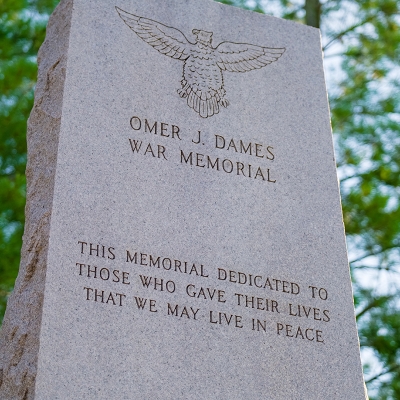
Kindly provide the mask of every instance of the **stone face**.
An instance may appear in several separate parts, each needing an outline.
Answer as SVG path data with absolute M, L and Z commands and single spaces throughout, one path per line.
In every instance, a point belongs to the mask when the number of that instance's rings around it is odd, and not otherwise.
M 62 0 L 51 19 L 39 60 L 39 78 L 34 109 L 29 122 L 29 145 L 27 222 L 20 275 L 6 314 L 0 345 L 0 399 L 259 399 L 365 399 L 331 133 L 318 30 L 279 19 L 248 12 L 206 0 L 118 0 Z

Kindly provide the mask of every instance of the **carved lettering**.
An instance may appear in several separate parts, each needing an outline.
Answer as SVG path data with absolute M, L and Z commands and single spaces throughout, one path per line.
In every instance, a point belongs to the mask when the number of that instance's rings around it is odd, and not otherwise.
M 242 176 L 256 180 L 260 180 L 272 183 L 276 183 L 276 179 L 272 179 L 270 169 L 267 168 L 255 167 L 250 164 L 246 164 L 238 161 L 235 162 L 227 158 L 223 159 L 216 157 L 214 157 L 200 153 L 186 152 L 180 148 L 180 163 L 186 165 L 194 166 L 224 172 L 231 175 L 234 171 L 236 172 L 235 176 Z
M 143 298 L 135 296 L 134 296 L 137 307 L 139 310 L 143 310 L 148 309 L 149 312 L 158 312 L 158 310 L 156 308 L 156 300 Z
M 192 319 L 197 320 L 197 314 L 199 310 L 198 308 L 196 309 L 189 307 L 184 306 L 184 307 L 180 306 L 177 304 L 173 307 L 169 302 L 167 305 L 167 314 L 170 315 L 176 316 L 182 318 L 182 317 L 186 317 L 188 319 Z
M 256 309 L 262 311 L 267 311 L 281 313 L 278 309 L 278 302 L 274 300 L 270 300 L 265 298 L 261 298 L 253 296 L 244 295 L 244 294 L 235 293 L 237 300 L 237 305 L 239 306 Z
M 137 140 L 129 139 L 130 145 L 133 153 L 141 154 L 145 156 L 152 156 L 153 158 L 157 158 L 167 160 L 167 158 L 165 154 L 166 150 L 167 149 L 163 146 L 158 144 L 159 145 L 154 145 L 152 146 L 149 142 L 147 145 L 143 145 L 143 153 L 139 152 L 141 151 L 143 142 L 141 140 Z
M 231 325 L 237 328 L 243 328 L 242 320 L 242 316 L 238 315 L 230 314 L 228 314 L 224 312 L 218 312 L 210 311 L 210 317 L 209 322 L 213 324 L 226 325 L 228 326 Z
M 101 268 L 96 266 L 92 266 L 87 264 L 81 263 L 75 263 L 79 268 L 79 275 L 88 277 L 86 278 L 100 279 L 104 281 L 111 281 L 115 283 L 120 283 L 130 285 L 129 278 L 129 272 L 121 271 L 116 269 L 112 269 L 104 267 Z
M 274 160 L 275 156 L 272 152 L 273 148 L 272 146 L 265 146 L 261 144 L 257 143 L 249 142 L 245 142 L 242 140 L 238 140 L 231 138 L 226 138 L 221 135 L 215 135 L 215 149 L 224 149 L 228 151 L 232 151 L 236 153 L 248 154 L 250 156 L 254 156 L 258 158 L 265 158 L 269 160 Z
M 216 326 L 229 327 L 264 333 L 268 331 L 267 319 L 251 317 L 245 319 L 234 310 L 238 307 L 249 313 L 275 313 L 290 320 L 276 323 L 276 334 L 281 337 L 312 343 L 325 343 L 325 338 L 320 326 L 331 321 L 330 311 L 312 304 L 307 305 L 294 302 L 277 301 L 266 297 L 224 290 L 199 283 L 198 278 L 209 278 L 204 265 L 168 257 L 130 250 L 126 250 L 126 264 L 142 269 L 155 268 L 164 271 L 196 276 L 192 281 L 178 285 L 172 280 L 137 273 L 137 283 L 143 289 L 152 290 L 190 297 L 195 302 L 210 301 L 224 304 L 233 310 L 209 311 L 209 323 Z M 300 284 L 291 281 L 253 274 L 223 267 L 215 267 L 212 277 L 225 286 L 233 285 L 276 292 L 297 297 L 301 292 Z M 116 284 L 131 285 L 131 272 L 123 271 L 119 268 L 76 262 L 75 273 L 83 279 L 94 279 L 105 285 Z M 134 299 L 133 305 L 139 310 L 155 313 L 164 308 L 166 314 L 181 319 L 199 320 L 200 308 L 169 302 L 157 307 L 157 300 L 133 295 Z M 95 303 L 120 307 L 124 306 L 127 297 L 124 293 L 84 286 L 84 299 Z M 79 254 L 87 256 L 114 260 L 117 254 L 114 247 L 83 241 L 78 241 Z M 328 293 L 326 288 L 308 285 L 312 299 L 327 301 Z M 300 322 L 307 320 L 306 325 L 313 321 L 317 326 L 305 326 L 291 323 L 295 317 Z M 201 157 L 196 160 L 192 158 L 193 163 L 206 163 L 206 159 Z M 233 144 L 224 144 L 232 151 Z M 156 129 L 153 125 L 146 129 Z M 270 328 L 275 329 L 273 323 Z M 166 124 L 163 129 L 168 129 Z M 197 158 L 199 153 L 194 153 Z
M 252 318 L 252 330 L 257 331 L 263 330 L 262 331 L 266 332 L 266 321 L 261 321 L 258 319 L 256 319 Z
M 116 306 L 123 306 L 123 299 L 127 297 L 125 294 L 106 291 L 100 290 L 94 288 L 84 287 L 84 290 L 86 290 L 86 301 L 92 301 L 105 304 L 110 304 Z
M 164 122 L 154 121 L 150 121 L 146 118 L 142 119 L 137 116 L 133 116 L 130 120 L 130 124 L 131 128 L 135 131 L 141 131 L 144 133 L 149 133 L 163 137 L 175 139 L 182 140 L 180 136 L 180 130 L 179 126 L 173 124 L 169 124 Z
M 219 280 L 226 281 L 243 285 L 254 286 L 258 288 L 264 289 L 268 289 L 272 291 L 280 291 L 286 293 L 297 295 L 300 293 L 300 287 L 297 283 L 285 281 L 280 280 L 267 277 L 263 277 L 259 275 L 253 276 L 252 274 L 248 274 L 232 270 L 227 270 L 223 268 L 218 268 L 217 273 L 217 279 Z
M 204 278 L 208 278 L 209 276 L 203 264 L 192 263 L 171 258 L 152 255 L 149 255 L 145 253 L 133 252 L 126 250 L 126 262 L 131 263 L 138 265 L 159 268 L 161 268 L 168 271 L 172 271 L 190 275 L 194 275 L 199 276 Z
M 145 288 L 153 287 L 154 290 L 162 291 L 166 291 L 170 293 L 174 293 L 176 289 L 176 286 L 174 282 L 170 280 L 168 281 L 163 280 L 165 279 L 159 279 L 155 277 L 151 277 L 140 275 L 139 275 L 142 285 Z
M 114 260 L 115 258 L 115 248 L 99 244 L 90 243 L 81 241 L 77 241 L 80 246 L 81 254 L 87 254 L 87 255 L 99 257 L 107 259 Z
M 314 286 L 309 286 L 312 292 L 312 298 L 316 298 L 317 295 L 319 299 L 323 300 L 327 300 L 328 298 L 328 293 L 326 289 L 324 288 L 318 288 Z
M 201 287 L 197 288 L 194 284 L 189 284 L 186 288 L 186 292 L 188 296 L 194 298 L 198 298 L 206 300 L 212 300 L 214 299 L 218 302 L 225 303 L 226 301 L 224 298 L 225 294 L 225 290 L 220 290 L 209 288 L 205 288 Z
M 287 337 L 306 340 L 312 342 L 314 341 L 320 343 L 324 343 L 324 340 L 322 338 L 322 331 L 312 328 L 303 328 L 299 326 L 295 327 L 287 324 L 277 323 L 277 335 L 285 336 Z

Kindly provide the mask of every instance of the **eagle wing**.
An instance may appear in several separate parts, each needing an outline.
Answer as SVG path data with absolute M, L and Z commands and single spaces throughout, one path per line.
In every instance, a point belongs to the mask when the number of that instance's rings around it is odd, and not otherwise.
M 217 47 L 215 51 L 217 55 L 217 63 L 220 68 L 231 72 L 244 72 L 261 68 L 279 59 L 285 51 L 285 48 L 271 48 L 258 46 L 244 43 L 222 42 Z
M 166 55 L 175 59 L 185 60 L 189 57 L 191 44 L 180 30 L 168 26 L 156 21 L 131 14 L 117 7 L 115 8 L 123 21 L 143 40 L 161 53 Z

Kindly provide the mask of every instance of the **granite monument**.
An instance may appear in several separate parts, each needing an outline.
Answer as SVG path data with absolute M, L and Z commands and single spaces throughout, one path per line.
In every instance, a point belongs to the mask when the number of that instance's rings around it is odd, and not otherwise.
M 307 26 L 227 6 L 208 0 L 62 0 L 49 20 L 46 39 L 38 55 L 39 72 L 34 105 L 28 124 L 28 147 L 26 223 L 20 273 L 6 313 L 0 341 L 0 399 L 273 399 L 366 399 L 359 350 L 325 84 L 319 30 Z

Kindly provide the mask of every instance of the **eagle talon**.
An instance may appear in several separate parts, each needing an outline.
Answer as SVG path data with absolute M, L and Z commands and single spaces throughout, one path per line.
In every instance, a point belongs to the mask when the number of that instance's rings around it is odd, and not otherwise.
M 220 104 L 225 108 L 227 108 L 229 105 L 230 104 L 228 100 L 223 98 L 222 100 L 221 98 Z
M 186 98 L 188 95 L 186 91 L 182 88 L 183 89 L 178 89 L 177 91 L 180 97 L 182 98 Z

